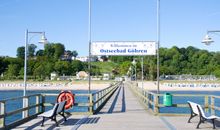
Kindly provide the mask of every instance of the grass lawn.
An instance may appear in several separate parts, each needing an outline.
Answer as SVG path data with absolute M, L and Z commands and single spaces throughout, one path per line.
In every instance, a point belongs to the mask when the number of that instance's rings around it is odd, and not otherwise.
M 111 73 L 114 68 L 117 67 L 118 64 L 117 63 L 109 62 L 91 62 L 92 65 L 97 66 L 100 70 L 101 73 Z

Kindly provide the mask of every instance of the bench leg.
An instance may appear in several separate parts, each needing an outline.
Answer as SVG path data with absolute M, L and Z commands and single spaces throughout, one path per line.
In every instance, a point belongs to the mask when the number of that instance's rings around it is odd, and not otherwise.
M 194 117 L 198 115 L 194 114 L 196 115 L 191 114 L 190 119 L 189 117 L 188 123 L 190 123 L 190 120 Z
M 55 115 L 53 120 L 55 121 L 57 128 L 59 125 L 56 119 L 56 117 Z
M 59 113 L 64 119 L 66 122 L 67 120 L 64 114 L 65 114 L 63 111 L 62 113 Z
M 213 127 L 213 129 L 217 128 L 215 126 L 215 121 L 214 120 L 216 119 L 212 119 Z
M 42 122 L 42 126 L 41 124 L 42 128 L 44 125 L 45 117 L 43 117 Z
M 198 125 L 197 124 L 197 129 L 198 129 L 200 124 L 203 123 L 204 123 L 204 119 L 200 116 L 200 119 Z
M 199 126 L 202 122 L 200 120 L 197 126 L 197 129 L 199 129 Z

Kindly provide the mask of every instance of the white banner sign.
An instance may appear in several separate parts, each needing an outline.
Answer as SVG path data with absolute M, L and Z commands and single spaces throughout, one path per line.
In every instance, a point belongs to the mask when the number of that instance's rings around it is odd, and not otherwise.
M 148 55 L 156 55 L 156 43 L 152 41 L 145 41 L 141 42 L 137 41 L 139 42 L 92 42 L 91 45 L 91 55 L 100 56 L 104 55 L 108 56 L 112 55 L 112 56 L 116 55 L 118 56 L 122 55 L 126 56 L 137 55 L 135 56 Z

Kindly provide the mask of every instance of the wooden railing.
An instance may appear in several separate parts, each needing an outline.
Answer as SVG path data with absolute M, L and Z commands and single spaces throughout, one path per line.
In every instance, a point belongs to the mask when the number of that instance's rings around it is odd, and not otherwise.
M 0 102 L 0 129 L 8 129 L 12 128 L 12 127 L 20 124 L 36 117 L 37 115 L 38 114 L 42 112 L 40 109 L 41 106 L 43 106 L 42 100 L 39 99 L 42 99 L 42 95 L 40 94 L 34 94 L 36 95 L 32 95 L 26 96 L 13 98 L 2 100 Z M 26 103 L 22 108 L 22 104 L 21 107 L 20 108 L 16 110 L 9 111 L 5 108 L 8 108 L 9 102 L 13 101 L 16 102 L 20 102 L 22 103 L 22 100 L 27 102 Z M 19 119 L 14 122 L 10 122 L 9 124 L 6 124 L 6 118 L 17 114 L 21 114 L 22 115 L 21 113 L 23 113 L 23 119 Z M 35 97 L 36 99 L 34 103 L 29 104 L 29 99 Z M 35 108 L 35 112 L 32 114 L 30 114 L 29 110 Z
M 189 106 L 187 103 L 187 101 L 193 101 L 198 103 L 202 105 L 205 110 L 205 111 L 209 111 L 213 114 L 219 114 L 220 117 L 220 105 L 219 100 L 220 102 L 220 96 L 211 95 L 199 94 L 172 94 L 173 103 L 171 107 L 170 105 L 169 107 L 163 105 L 163 94 L 159 94 L 144 90 L 137 86 L 138 85 L 134 82 L 129 82 L 128 84 L 130 88 L 134 93 L 140 100 L 142 104 L 146 107 L 146 109 L 152 112 L 153 114 L 158 115 L 181 116 L 179 115 L 188 115 L 190 111 Z M 173 109 L 177 109 L 181 110 L 181 112 L 177 112 Z
M 54 102 L 46 101 L 49 97 L 54 97 L 55 100 L 58 95 L 59 94 L 51 94 L 45 93 L 43 94 L 38 94 L 25 96 L 13 98 L 2 100 L 0 100 L 0 130 L 10 129 L 14 127 L 24 123 L 32 119 L 37 117 L 37 115 L 45 111 L 47 107 L 52 106 L 53 106 L 55 102 L 56 101 L 52 100 Z M 113 84 L 112 84 L 108 87 L 104 89 L 94 93 L 88 94 L 75 94 L 75 98 L 79 97 L 83 97 L 87 100 L 84 102 L 79 102 L 79 101 L 74 103 L 74 107 L 88 107 L 87 111 L 79 112 L 73 111 L 70 113 L 79 114 L 93 114 L 98 112 L 105 104 L 111 96 L 114 93 L 121 83 L 122 82 L 118 82 Z M 15 110 L 10 110 L 12 111 L 7 110 L 9 105 L 11 101 L 18 102 L 20 102 L 21 107 Z M 12 122 L 6 123 L 6 118 L 16 115 L 16 114 L 20 114 L 20 118 Z M 24 100 L 27 104 L 21 105 Z M 23 115 L 23 118 L 21 118 L 21 115 Z M 34 102 L 33 98 L 35 98 Z
M 113 84 L 109 87 L 105 89 L 104 89 L 92 94 L 93 100 L 93 102 L 91 106 L 90 104 L 90 112 L 96 113 L 100 111 L 101 109 L 105 104 L 111 96 L 117 89 L 122 83 L 123 82 L 119 82 L 115 84 Z M 89 99 L 91 100 L 91 98 Z M 91 103 L 91 101 L 89 102 Z

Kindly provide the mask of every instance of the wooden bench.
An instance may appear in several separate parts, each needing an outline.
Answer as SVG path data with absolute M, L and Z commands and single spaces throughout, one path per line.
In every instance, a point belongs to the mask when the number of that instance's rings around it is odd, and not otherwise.
M 56 103 L 52 109 L 48 111 L 41 113 L 43 114 L 38 115 L 38 117 L 43 117 L 42 124 L 41 126 L 45 126 L 44 125 L 45 118 L 48 118 L 52 120 L 53 121 L 55 121 L 57 127 L 58 126 L 59 126 L 57 121 L 56 118 L 56 117 L 59 113 L 64 119 L 66 122 L 66 118 L 64 114 L 65 107 L 66 101 L 62 101 L 64 102 Z
M 213 124 L 213 129 L 215 129 L 215 119 L 220 119 L 220 117 L 213 115 L 212 115 L 209 113 L 205 113 L 202 108 L 201 105 L 198 104 L 190 101 L 188 101 L 188 103 L 191 109 L 191 115 L 188 121 L 189 124 L 190 122 L 190 120 L 194 117 L 198 115 L 200 120 L 199 121 L 199 122 L 196 128 L 198 129 L 200 124 L 207 120 L 211 120 Z
M 196 116 L 200 114 L 199 113 L 197 106 L 199 104 L 189 101 L 187 101 L 189 105 L 191 113 L 191 115 L 188 121 L 189 124 L 191 120 L 191 119 Z

